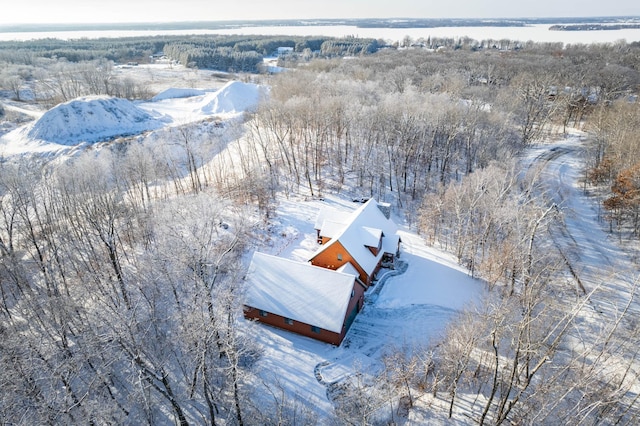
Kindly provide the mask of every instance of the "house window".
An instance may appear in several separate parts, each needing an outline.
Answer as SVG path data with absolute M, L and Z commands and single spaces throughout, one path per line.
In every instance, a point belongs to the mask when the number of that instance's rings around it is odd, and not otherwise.
M 268 313 L 267 312 L 263 310 L 259 310 L 259 316 L 262 317 L 267 317 Z
M 293 323 L 294 323 L 292 319 L 288 318 L 284 318 L 284 320 L 285 324 L 289 325 L 293 325 Z
M 337 254 L 337 259 L 338 261 L 342 261 L 343 259 L 342 254 Z
M 311 330 L 314 334 L 315 333 L 319 334 L 321 331 L 321 329 L 319 327 L 315 326 L 311 326 Z
M 352 297 L 356 296 L 355 295 L 355 289 L 352 289 L 351 296 Z

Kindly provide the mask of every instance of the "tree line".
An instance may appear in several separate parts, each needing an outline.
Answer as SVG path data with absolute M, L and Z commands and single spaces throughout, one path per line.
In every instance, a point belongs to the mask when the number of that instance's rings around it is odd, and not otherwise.
M 169 45 L 165 45 L 163 52 L 170 58 L 190 68 L 195 68 L 210 69 L 234 72 L 257 73 L 261 70 L 260 66 L 263 61 L 263 56 L 254 51 L 237 51 L 229 47 L 204 48 L 191 44 L 173 44 Z
M 183 46 L 210 52 L 231 50 L 238 53 L 266 56 L 274 53 L 278 47 L 293 47 L 294 51 L 300 53 L 307 49 L 316 52 L 323 51 L 327 54 L 338 55 L 375 52 L 382 44 L 372 39 L 359 39 L 352 37 L 341 39 L 333 37 L 289 36 L 192 35 L 186 36 L 180 35 L 172 36 L 155 36 L 115 38 L 79 39 L 66 40 L 51 38 L 22 41 L 0 41 L 0 61 L 17 65 L 34 65 L 39 58 L 63 58 L 73 63 L 103 59 L 119 63 L 135 62 L 148 63 L 150 56 L 166 49 L 167 45 L 176 47 Z
M 0 88 L 9 91 L 16 100 L 31 100 L 42 101 L 52 105 L 78 97 L 94 94 L 102 94 L 130 99 L 148 98 L 154 95 L 144 85 L 126 77 L 120 78 L 114 75 L 114 64 L 149 63 L 154 55 L 161 53 L 174 61 L 191 68 L 217 70 L 227 72 L 256 73 L 264 72 L 263 57 L 274 54 L 278 47 L 290 47 L 294 49 L 293 64 L 302 58 L 305 62 L 317 56 L 337 56 L 367 54 L 375 52 L 380 44 L 376 40 L 352 38 L 338 39 L 327 37 L 242 36 L 211 35 L 207 36 L 168 36 L 88 39 L 69 40 L 47 39 L 24 41 L 0 41 Z
M 592 188 L 600 195 L 603 209 L 601 217 L 609 223 L 611 231 L 615 231 L 620 238 L 636 240 L 640 235 L 640 158 L 638 154 L 640 123 L 640 110 L 636 99 L 622 99 L 610 104 L 600 106 L 594 113 L 594 119 L 590 121 L 589 128 L 594 136 L 589 153 L 586 177 Z

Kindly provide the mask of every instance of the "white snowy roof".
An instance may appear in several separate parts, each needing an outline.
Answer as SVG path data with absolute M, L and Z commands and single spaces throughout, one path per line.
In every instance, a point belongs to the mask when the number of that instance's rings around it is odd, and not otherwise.
M 316 219 L 315 223 L 314 228 L 322 231 L 324 226 L 340 226 L 344 227 L 348 222 L 349 214 L 332 208 L 323 208 L 319 213 Z
M 383 242 L 383 249 L 392 248 L 389 252 L 395 253 L 396 249 L 391 246 L 395 243 L 396 247 L 398 240 L 396 235 L 397 229 L 396 225 L 381 212 L 375 199 L 371 199 L 353 212 L 344 223 L 344 228 L 329 241 L 317 250 L 312 259 L 338 241 L 350 254 L 362 269 L 369 275 L 374 271 L 380 259 L 386 250 L 381 250 L 376 257 L 366 246 L 378 247 L 379 236 L 384 235 Z M 327 219 L 325 215 L 325 223 Z
M 382 230 L 377 228 L 373 228 L 364 226 L 362 228 L 362 241 L 365 246 L 370 247 L 378 247 L 379 242 L 382 237 Z
M 258 252 L 255 251 L 246 278 L 247 282 L 246 305 L 278 315 L 334 332 L 341 333 L 355 278 L 354 274 L 343 273 L 311 265 Z
M 355 277 L 359 277 L 359 273 L 357 269 L 349 262 L 347 262 L 335 271 L 347 274 L 354 275 Z
M 400 240 L 400 236 L 396 234 L 387 236 L 386 235 L 383 239 L 382 251 L 385 253 L 391 253 L 396 254 Z
M 320 235 L 328 238 L 332 238 L 340 233 L 347 225 L 343 222 L 329 220 L 325 220 L 322 225 L 320 229 Z

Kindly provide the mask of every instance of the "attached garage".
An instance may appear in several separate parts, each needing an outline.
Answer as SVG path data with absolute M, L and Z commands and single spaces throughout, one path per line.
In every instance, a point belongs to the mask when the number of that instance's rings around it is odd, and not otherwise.
M 357 313 L 362 308 L 365 288 L 356 277 L 354 268 L 345 268 L 340 272 L 319 267 L 304 263 L 256 252 L 253 256 L 246 278 L 247 288 L 244 314 L 246 318 L 339 346 L 344 338 Z

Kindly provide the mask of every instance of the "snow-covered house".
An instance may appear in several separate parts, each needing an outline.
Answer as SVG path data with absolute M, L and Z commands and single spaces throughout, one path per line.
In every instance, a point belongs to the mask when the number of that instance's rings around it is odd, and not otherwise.
M 311 258 L 310 262 L 314 265 L 333 270 L 338 269 L 349 263 L 358 271 L 359 279 L 366 287 L 371 285 L 376 274 L 383 265 L 392 266 L 399 253 L 400 238 L 397 234 L 397 227 L 390 218 L 390 206 L 385 203 L 378 203 L 375 199 L 370 199 L 352 213 L 347 215 L 336 212 L 322 212 L 317 219 L 315 227 L 317 232 L 318 242 L 322 245 Z
M 365 288 L 356 277 L 358 273 L 350 264 L 337 271 L 317 267 L 310 264 L 291 260 L 256 252 L 253 256 L 246 278 L 247 289 L 244 314 L 246 318 L 254 320 L 332 344 L 337 345 L 341 343 L 353 321 L 363 305 Z

